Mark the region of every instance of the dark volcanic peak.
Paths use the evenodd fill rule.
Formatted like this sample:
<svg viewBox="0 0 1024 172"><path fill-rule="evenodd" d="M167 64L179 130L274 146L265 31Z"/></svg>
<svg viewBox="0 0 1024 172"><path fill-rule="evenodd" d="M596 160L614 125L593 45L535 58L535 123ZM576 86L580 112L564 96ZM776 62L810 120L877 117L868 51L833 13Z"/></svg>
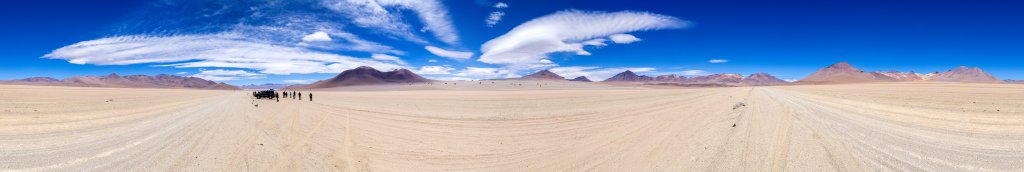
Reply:
<svg viewBox="0 0 1024 172"><path fill-rule="evenodd" d="M565 78L548 70L542 70L535 73L522 77L521 79L536 80L565 80Z"/></svg>
<svg viewBox="0 0 1024 172"><path fill-rule="evenodd" d="M308 85L288 87L290 89L302 89L325 88L359 85L390 84L388 83L408 83L427 82L432 81L418 75L407 69L398 69L388 72L382 72L367 66L361 66L354 69L347 70L330 79L316 82Z"/></svg>
<svg viewBox="0 0 1024 172"><path fill-rule="evenodd" d="M574 78L568 81L573 81L588 82L592 82L591 80L584 76L581 76Z"/></svg>
<svg viewBox="0 0 1024 172"><path fill-rule="evenodd" d="M629 70L627 70L603 81L606 82L627 82L646 81L652 81L655 79L654 78L647 76L638 75L633 72Z"/></svg>
<svg viewBox="0 0 1024 172"><path fill-rule="evenodd" d="M223 83L219 83L199 78L191 77L185 77L169 75L158 75L154 76L138 75L121 76L113 73L105 76L76 76L61 80L45 77L37 77L8 81L0 81L0 83L7 84L32 85L65 86L92 87L109 87L132 88L181 88L204 89L239 90L239 88Z"/></svg>

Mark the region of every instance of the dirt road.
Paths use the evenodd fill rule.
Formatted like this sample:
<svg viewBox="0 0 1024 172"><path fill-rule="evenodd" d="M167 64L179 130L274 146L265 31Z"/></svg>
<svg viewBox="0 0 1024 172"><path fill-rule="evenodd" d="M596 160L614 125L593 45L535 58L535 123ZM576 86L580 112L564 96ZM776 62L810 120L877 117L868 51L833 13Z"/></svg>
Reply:
<svg viewBox="0 0 1024 172"><path fill-rule="evenodd" d="M1024 171L1024 87L1017 85L928 83L881 84L683 89L546 90L494 91L468 90L371 91L363 92L317 92L316 101L283 99L279 102L251 99L248 92L153 89L126 89L14 86L0 86L0 140L0 171L214 171L517 171L932 171Z"/></svg>

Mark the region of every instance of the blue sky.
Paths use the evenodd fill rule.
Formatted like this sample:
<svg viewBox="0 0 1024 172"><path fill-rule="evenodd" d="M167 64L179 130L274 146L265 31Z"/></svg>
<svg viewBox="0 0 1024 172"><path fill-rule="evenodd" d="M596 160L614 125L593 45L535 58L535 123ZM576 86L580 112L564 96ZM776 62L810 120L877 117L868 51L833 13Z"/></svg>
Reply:
<svg viewBox="0 0 1024 172"><path fill-rule="evenodd" d="M367 65L383 69L408 68L434 79L481 79L524 75L540 69L550 69L562 75L603 79L628 68L649 75L667 74L700 75L715 73L741 73L767 72L784 79L799 79L820 68L839 61L846 61L866 71L913 71L921 73L943 71L962 65L980 67L1001 79L1024 79L1024 21L1024 2L1008 1L833 1L829 0L757 1L720 0L694 1L577 1L527 0L505 1L482 0L414 1L390 0L300 0L280 1L208 0L120 1L115 0L81 1L38 0L2 2L0 10L0 54L8 63L0 63L0 79L14 79L35 76L62 78L78 75L135 74L170 74L201 77L233 84L300 83L332 77L342 70ZM726 60L721 63L710 63L712 59Z"/></svg>

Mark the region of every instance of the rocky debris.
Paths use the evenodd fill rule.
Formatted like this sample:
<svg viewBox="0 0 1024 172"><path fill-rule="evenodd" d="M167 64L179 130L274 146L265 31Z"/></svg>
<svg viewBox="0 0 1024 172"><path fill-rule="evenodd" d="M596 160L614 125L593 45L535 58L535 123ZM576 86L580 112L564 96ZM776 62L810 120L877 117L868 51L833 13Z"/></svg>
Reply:
<svg viewBox="0 0 1024 172"><path fill-rule="evenodd" d="M746 106L746 104L742 102L738 102L738 103L734 105L732 109L735 110Z"/></svg>

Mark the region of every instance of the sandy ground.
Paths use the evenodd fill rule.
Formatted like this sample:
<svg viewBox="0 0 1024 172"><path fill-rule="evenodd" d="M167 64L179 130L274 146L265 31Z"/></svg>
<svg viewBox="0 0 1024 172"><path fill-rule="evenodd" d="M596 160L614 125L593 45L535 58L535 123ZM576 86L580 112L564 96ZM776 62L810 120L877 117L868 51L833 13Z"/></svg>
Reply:
<svg viewBox="0 0 1024 172"><path fill-rule="evenodd" d="M480 88L461 90L370 91L314 92L315 101L283 99L279 102L251 99L248 91L216 91L157 89L123 89L23 86L0 86L0 171L1024 171L1024 85L929 83L887 83L882 84L674 89L487 90Z"/></svg>

